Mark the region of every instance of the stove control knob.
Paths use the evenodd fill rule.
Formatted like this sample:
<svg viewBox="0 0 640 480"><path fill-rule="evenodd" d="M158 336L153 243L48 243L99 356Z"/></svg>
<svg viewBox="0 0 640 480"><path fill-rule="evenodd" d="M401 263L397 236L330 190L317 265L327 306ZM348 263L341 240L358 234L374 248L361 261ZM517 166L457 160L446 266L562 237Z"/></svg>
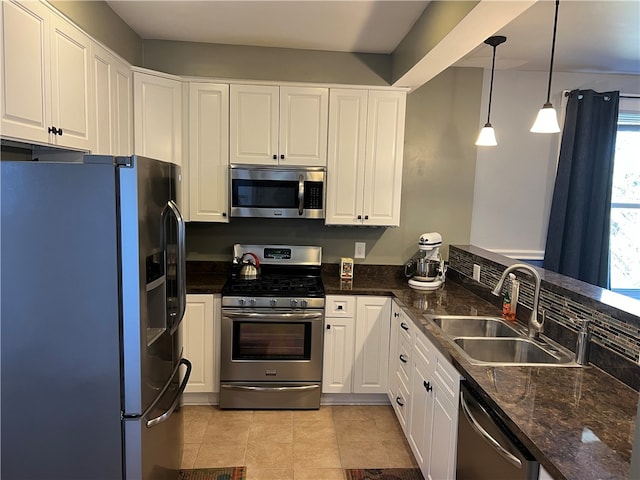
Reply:
<svg viewBox="0 0 640 480"><path fill-rule="evenodd" d="M256 305L257 301L255 298L251 298L250 300L249 298L249 303L252 307Z"/></svg>
<svg viewBox="0 0 640 480"><path fill-rule="evenodd" d="M277 305L277 299L271 299L270 302L269 301L271 307L276 307Z"/></svg>
<svg viewBox="0 0 640 480"><path fill-rule="evenodd" d="M240 298L238 301L239 305L241 306L245 306L246 300L245 298Z"/></svg>
<svg viewBox="0 0 640 480"><path fill-rule="evenodd" d="M304 300L304 299L300 301L300 305L302 308L306 308L308 304L307 300Z"/></svg>
<svg viewBox="0 0 640 480"><path fill-rule="evenodd" d="M297 308L298 301L295 299L291 299L290 302L291 307L295 308L296 306Z"/></svg>

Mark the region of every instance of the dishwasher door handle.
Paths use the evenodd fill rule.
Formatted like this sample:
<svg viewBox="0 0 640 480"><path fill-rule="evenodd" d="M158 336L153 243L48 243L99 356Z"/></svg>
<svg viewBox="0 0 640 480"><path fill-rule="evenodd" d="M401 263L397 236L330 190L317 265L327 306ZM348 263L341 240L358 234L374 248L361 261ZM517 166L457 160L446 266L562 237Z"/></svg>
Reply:
<svg viewBox="0 0 640 480"><path fill-rule="evenodd" d="M460 401L461 407L468 421L475 431L504 458L516 467L520 469L522 468L522 461L512 454L507 450L484 429L475 418L471 412L463 393L461 390L460 395ZM477 404L479 408L483 410L488 415L481 405Z"/></svg>

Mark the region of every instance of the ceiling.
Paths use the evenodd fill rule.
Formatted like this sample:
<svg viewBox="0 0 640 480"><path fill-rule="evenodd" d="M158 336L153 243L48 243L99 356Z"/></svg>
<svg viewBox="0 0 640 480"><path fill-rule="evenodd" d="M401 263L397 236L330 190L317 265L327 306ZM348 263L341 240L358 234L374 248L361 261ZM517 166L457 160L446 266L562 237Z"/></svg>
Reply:
<svg viewBox="0 0 640 480"><path fill-rule="evenodd" d="M351 52L389 54L393 51L423 12L430 1L392 1L374 0L340 1L335 0L259 1L135 1L109 0L108 4L142 39L154 39ZM554 69L561 71L622 73L640 74L640 0L565 0L560 3ZM551 0L540 0L494 34L506 35L508 41L497 48L496 69L548 70L555 2ZM490 67L492 49L480 41L478 46L456 62L456 66Z"/></svg>

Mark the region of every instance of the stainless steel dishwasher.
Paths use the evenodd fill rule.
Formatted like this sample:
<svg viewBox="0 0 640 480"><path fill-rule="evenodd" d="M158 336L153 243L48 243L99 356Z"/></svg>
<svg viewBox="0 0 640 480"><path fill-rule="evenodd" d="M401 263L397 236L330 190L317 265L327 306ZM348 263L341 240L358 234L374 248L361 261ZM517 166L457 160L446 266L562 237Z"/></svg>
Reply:
<svg viewBox="0 0 640 480"><path fill-rule="evenodd" d="M457 480L534 480L539 478L539 464L535 459L509 430L498 414L490 408L478 394L470 388L466 381L462 381L460 390L457 459L456 476Z"/></svg>

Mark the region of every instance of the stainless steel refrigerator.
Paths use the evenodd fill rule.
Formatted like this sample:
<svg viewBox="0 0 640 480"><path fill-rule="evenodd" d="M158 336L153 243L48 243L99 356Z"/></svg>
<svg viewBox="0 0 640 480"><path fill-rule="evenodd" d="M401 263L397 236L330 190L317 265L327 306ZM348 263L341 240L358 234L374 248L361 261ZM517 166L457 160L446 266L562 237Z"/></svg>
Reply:
<svg viewBox="0 0 640 480"><path fill-rule="evenodd" d="M179 401L190 374L190 363L183 358L178 326L185 311L185 226L175 201L180 167L143 157L114 157L86 155L81 162L0 161L1 199L0 249L1 341L1 478L6 480L175 479L181 463L182 423Z"/></svg>

